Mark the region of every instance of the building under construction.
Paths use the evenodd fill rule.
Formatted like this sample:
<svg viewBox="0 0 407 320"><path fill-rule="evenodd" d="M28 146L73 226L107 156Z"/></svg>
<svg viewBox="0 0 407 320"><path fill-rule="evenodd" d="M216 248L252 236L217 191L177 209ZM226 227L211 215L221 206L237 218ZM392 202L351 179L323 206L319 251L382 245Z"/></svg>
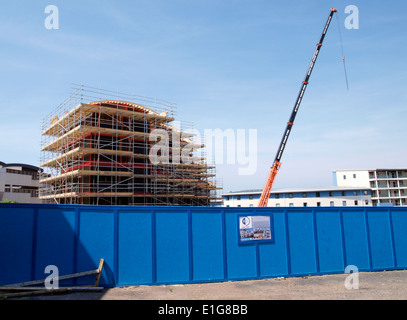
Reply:
<svg viewBox="0 0 407 320"><path fill-rule="evenodd" d="M195 139L189 123L174 121L175 106L165 101L75 85L69 98L43 120L41 147L41 167L45 170L40 182L45 186L40 191L40 198L50 203L110 205L166 205L207 206L212 204L216 199L215 167L206 165L202 142Z"/></svg>

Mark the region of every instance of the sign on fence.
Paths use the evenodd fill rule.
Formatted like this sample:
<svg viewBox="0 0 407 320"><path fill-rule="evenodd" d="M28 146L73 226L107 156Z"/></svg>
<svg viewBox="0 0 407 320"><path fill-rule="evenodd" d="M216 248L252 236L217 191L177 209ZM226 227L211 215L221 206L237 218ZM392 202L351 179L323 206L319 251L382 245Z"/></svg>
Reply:
<svg viewBox="0 0 407 320"><path fill-rule="evenodd" d="M238 216L239 222L239 244L246 244L260 242L274 242L274 238L271 217L270 215L260 216L255 215L253 216Z"/></svg>

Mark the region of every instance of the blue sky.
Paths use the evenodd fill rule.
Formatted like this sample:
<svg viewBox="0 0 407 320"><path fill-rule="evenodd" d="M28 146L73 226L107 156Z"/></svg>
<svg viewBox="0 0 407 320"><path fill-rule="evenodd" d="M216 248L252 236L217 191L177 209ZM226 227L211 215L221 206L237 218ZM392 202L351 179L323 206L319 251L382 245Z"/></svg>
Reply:
<svg viewBox="0 0 407 320"><path fill-rule="evenodd" d="M333 20L319 56L282 160L283 164L274 187L331 186L333 169L390 167L406 167L407 152L406 139L407 64L406 60L407 28L407 3L374 1L326 1L216 0L77 1L43 1L15 0L0 3L0 20L0 161L39 164L42 119L69 95L72 82L163 99L177 103L177 120L193 121L196 129L257 129L258 139L257 172L249 176L237 175L239 165L218 165L217 172L225 191L258 188L263 186L312 55L331 7L337 8L347 66L350 90L346 91L337 18ZM46 5L55 4L59 10L59 30L47 30L44 25ZM359 30L349 30L344 27L346 5L356 5L359 10Z"/></svg>

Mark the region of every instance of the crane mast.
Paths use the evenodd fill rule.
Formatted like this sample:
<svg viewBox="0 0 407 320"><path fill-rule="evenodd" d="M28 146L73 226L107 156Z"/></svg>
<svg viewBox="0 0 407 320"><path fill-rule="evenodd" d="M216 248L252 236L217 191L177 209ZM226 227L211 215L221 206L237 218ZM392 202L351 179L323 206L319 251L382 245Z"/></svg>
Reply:
<svg viewBox="0 0 407 320"><path fill-rule="evenodd" d="M268 202L271 192L274 181L277 174L281 166L281 158L283 153L294 122L296 116L304 95L310 77L320 50L334 13L338 11L332 7L320 39L317 45L304 80L302 83L300 91L297 98L292 112L288 122L282 139L277 152L273 165L270 170L268 177L259 202L258 207L267 207Z"/></svg>

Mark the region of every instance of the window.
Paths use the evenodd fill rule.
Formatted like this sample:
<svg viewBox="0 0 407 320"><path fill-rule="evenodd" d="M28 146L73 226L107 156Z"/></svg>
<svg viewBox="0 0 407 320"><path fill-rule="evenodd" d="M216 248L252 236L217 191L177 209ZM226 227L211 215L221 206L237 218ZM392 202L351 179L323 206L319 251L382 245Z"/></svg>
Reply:
<svg viewBox="0 0 407 320"><path fill-rule="evenodd" d="M230 197L228 196L226 196L225 199L226 200L228 201Z"/></svg>
<svg viewBox="0 0 407 320"><path fill-rule="evenodd" d="M302 197L305 198L307 198L307 193L303 192L305 193L302 193Z"/></svg>
<svg viewBox="0 0 407 320"><path fill-rule="evenodd" d="M335 206L334 205L334 201L331 201L330 204L331 207Z"/></svg>
<svg viewBox="0 0 407 320"><path fill-rule="evenodd" d="M341 194L343 196L345 196L345 191L342 191Z"/></svg>
<svg viewBox="0 0 407 320"><path fill-rule="evenodd" d="M365 205L369 205L369 201L367 200L365 200Z"/></svg>
<svg viewBox="0 0 407 320"><path fill-rule="evenodd" d="M355 196L357 196L357 191L354 191L353 194Z"/></svg>
<svg viewBox="0 0 407 320"><path fill-rule="evenodd" d="M289 203L289 207L294 207L294 204L293 203Z"/></svg>
<svg viewBox="0 0 407 320"><path fill-rule="evenodd" d="M329 197L333 197L333 192L331 190L329 193Z"/></svg>
<svg viewBox="0 0 407 320"><path fill-rule="evenodd" d="M251 204L250 203L249 207L253 207L255 205Z"/></svg>
<svg viewBox="0 0 407 320"><path fill-rule="evenodd" d="M303 204L304 207L307 207L307 203L305 201Z"/></svg>
<svg viewBox="0 0 407 320"><path fill-rule="evenodd" d="M341 202L343 203L343 206L346 206L346 201Z"/></svg>
<svg viewBox="0 0 407 320"><path fill-rule="evenodd" d="M241 207L241 205L237 205L237 207Z"/></svg>
<svg viewBox="0 0 407 320"><path fill-rule="evenodd" d="M365 190L364 193L364 195L368 195L368 191Z"/></svg>
<svg viewBox="0 0 407 320"><path fill-rule="evenodd" d="M275 194L275 198L278 199L280 198L280 195L279 194Z"/></svg>
<svg viewBox="0 0 407 320"><path fill-rule="evenodd" d="M253 195L249 195L249 200L253 200Z"/></svg>
<svg viewBox="0 0 407 320"><path fill-rule="evenodd" d="M241 200L241 196L239 196L241 195L237 196L237 200Z"/></svg>
<svg viewBox="0 0 407 320"><path fill-rule="evenodd" d="M346 180L346 175L343 175L343 179Z"/></svg>
<svg viewBox="0 0 407 320"><path fill-rule="evenodd" d="M278 203L277 202L276 207L280 207L280 204Z"/></svg>
<svg viewBox="0 0 407 320"><path fill-rule="evenodd" d="M316 197L320 197L320 192L316 192Z"/></svg>
<svg viewBox="0 0 407 320"><path fill-rule="evenodd" d="M293 198L293 193L289 193L289 198Z"/></svg>
<svg viewBox="0 0 407 320"><path fill-rule="evenodd" d="M355 200L354 202L355 206L358 206L358 200Z"/></svg>
<svg viewBox="0 0 407 320"><path fill-rule="evenodd" d="M317 202L317 207L320 207L321 206L321 202Z"/></svg>
<svg viewBox="0 0 407 320"><path fill-rule="evenodd" d="M353 178L356 179L356 174L353 174Z"/></svg>

